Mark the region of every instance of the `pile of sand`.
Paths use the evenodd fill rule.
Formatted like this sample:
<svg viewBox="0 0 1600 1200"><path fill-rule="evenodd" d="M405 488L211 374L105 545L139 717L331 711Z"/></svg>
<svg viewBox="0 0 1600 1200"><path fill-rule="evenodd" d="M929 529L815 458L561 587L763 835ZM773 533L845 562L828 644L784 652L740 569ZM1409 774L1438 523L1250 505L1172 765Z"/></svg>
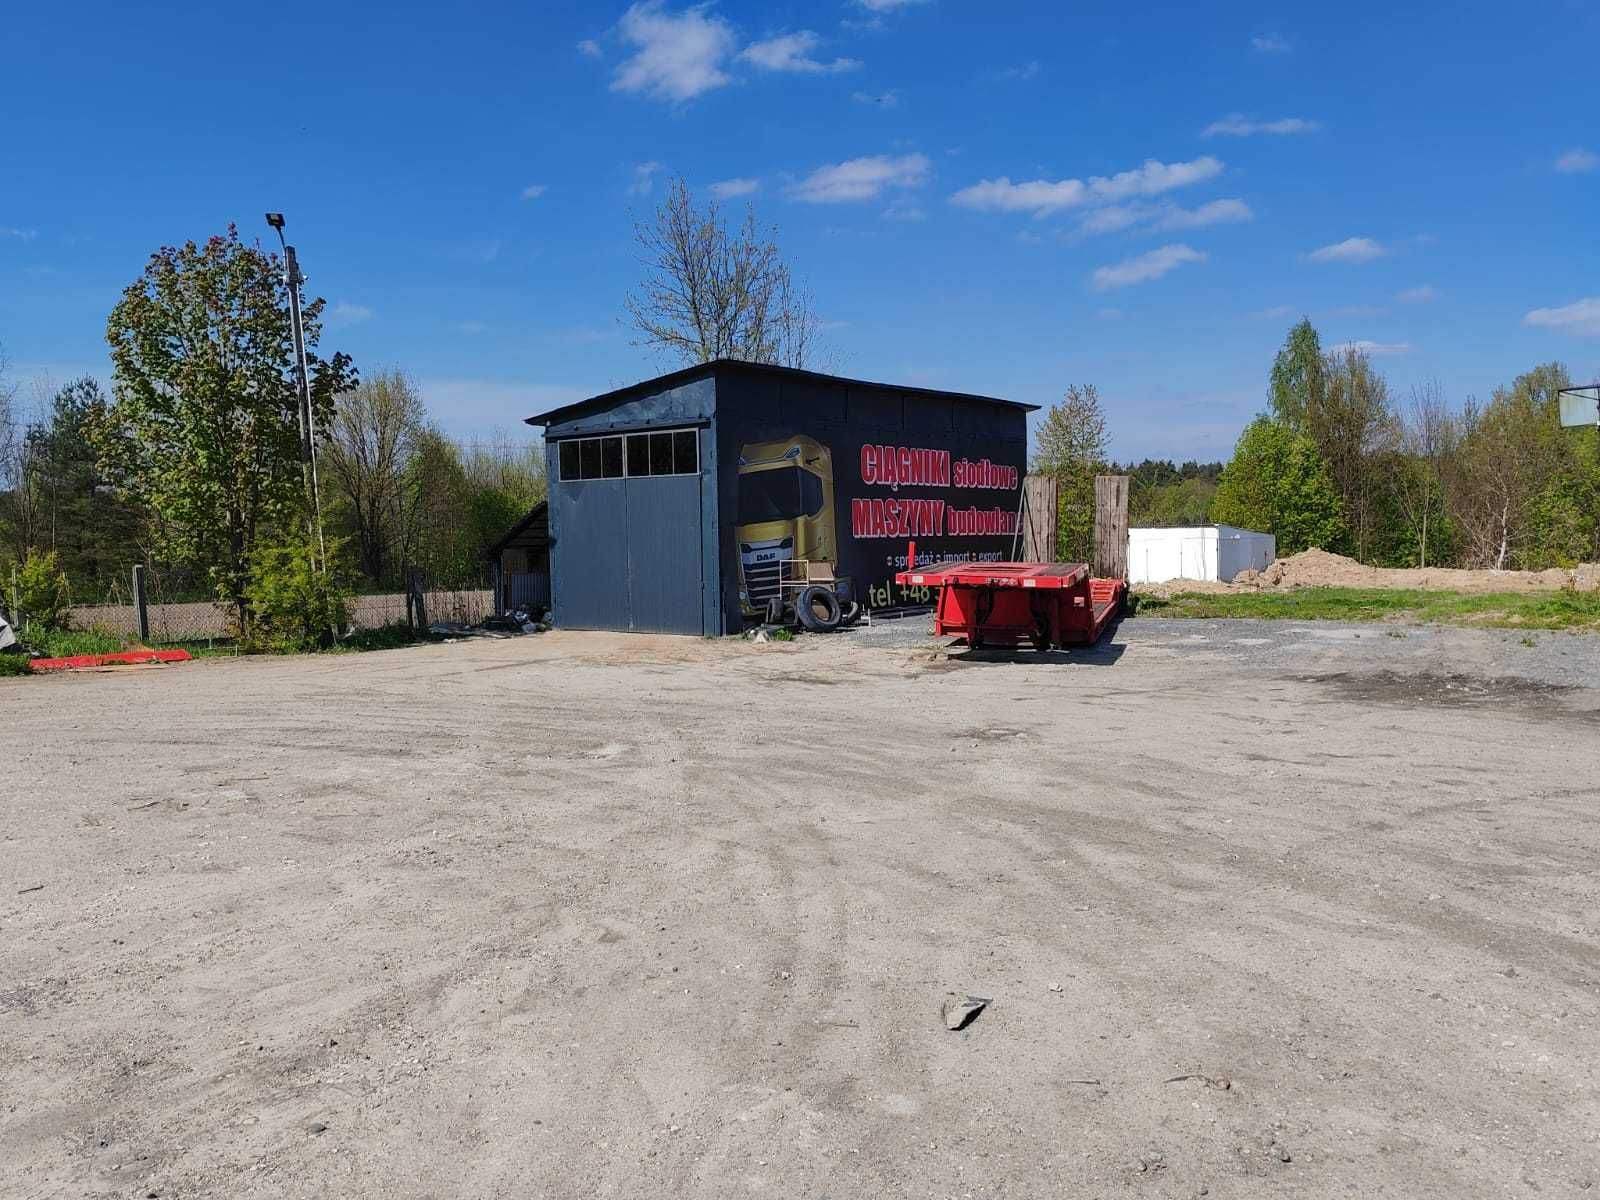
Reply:
<svg viewBox="0 0 1600 1200"><path fill-rule="evenodd" d="M1450 568L1400 569L1370 567L1343 556L1316 549L1310 549L1273 563L1262 571L1241 572L1230 585L1222 585L1226 590L1243 591L1290 589L1301 587L1346 587L1433 590L1472 593L1552 591L1575 587L1579 590L1600 589L1600 564L1583 564L1574 570L1552 569L1537 572L1476 570Z"/></svg>

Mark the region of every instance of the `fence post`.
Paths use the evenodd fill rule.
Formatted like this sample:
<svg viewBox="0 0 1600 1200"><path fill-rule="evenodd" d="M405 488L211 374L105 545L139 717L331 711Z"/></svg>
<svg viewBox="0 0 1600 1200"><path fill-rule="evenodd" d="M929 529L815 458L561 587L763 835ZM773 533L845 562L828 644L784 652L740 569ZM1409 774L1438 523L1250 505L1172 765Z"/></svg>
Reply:
<svg viewBox="0 0 1600 1200"><path fill-rule="evenodd" d="M1095 481L1095 539L1093 573L1100 578L1127 579L1129 488L1129 476L1096 476Z"/></svg>
<svg viewBox="0 0 1600 1200"><path fill-rule="evenodd" d="M142 564L135 564L132 568L132 599L136 615L139 640L143 644L148 644L150 633L145 576L146 567Z"/></svg>
<svg viewBox="0 0 1600 1200"><path fill-rule="evenodd" d="M510 605L504 601L502 593L503 580L501 562L497 559L490 563L490 583L492 594L491 604L492 614L497 615L509 609Z"/></svg>
<svg viewBox="0 0 1600 1200"><path fill-rule="evenodd" d="M413 627L424 632L428 627L428 622L422 572L414 570L409 574L408 593L408 609L413 621Z"/></svg>

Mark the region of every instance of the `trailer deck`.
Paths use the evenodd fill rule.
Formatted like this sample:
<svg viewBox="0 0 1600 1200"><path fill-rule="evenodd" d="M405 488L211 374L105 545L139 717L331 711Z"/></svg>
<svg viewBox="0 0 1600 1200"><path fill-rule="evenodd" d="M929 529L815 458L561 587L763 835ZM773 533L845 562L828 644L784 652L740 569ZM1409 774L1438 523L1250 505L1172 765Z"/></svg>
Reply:
<svg viewBox="0 0 1600 1200"><path fill-rule="evenodd" d="M1122 606L1126 593L1125 581L1091 578L1088 565L1077 563L998 562L994 563L949 562L908 569L896 575L898 584L936 589L935 635L965 637L971 647L1032 645L1038 650L1096 642Z"/></svg>

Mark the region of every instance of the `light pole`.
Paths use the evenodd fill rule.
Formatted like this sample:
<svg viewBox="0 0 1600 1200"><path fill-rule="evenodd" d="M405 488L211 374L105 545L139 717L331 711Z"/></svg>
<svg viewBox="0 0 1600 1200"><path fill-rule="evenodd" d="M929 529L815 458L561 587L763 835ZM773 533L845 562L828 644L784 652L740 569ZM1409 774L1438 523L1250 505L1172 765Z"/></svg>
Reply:
<svg viewBox="0 0 1600 1200"><path fill-rule="evenodd" d="M305 351L300 287L304 280L299 269L295 248L285 242L283 231L285 223L283 213L270 212L265 215L267 223L278 233L285 260L285 281L289 294L298 391L297 403L303 476L312 511L313 528L322 570L326 570L326 552L320 510L320 500L315 451L315 434L312 411L308 363Z"/></svg>

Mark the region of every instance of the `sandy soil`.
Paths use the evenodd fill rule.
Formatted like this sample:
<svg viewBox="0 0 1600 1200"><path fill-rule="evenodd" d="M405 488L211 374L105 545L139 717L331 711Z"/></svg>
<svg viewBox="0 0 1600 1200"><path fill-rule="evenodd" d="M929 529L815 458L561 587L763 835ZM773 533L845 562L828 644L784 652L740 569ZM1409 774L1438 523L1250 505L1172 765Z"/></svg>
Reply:
<svg viewBox="0 0 1600 1200"><path fill-rule="evenodd" d="M1292 629L1281 647L1215 623L1127 621L1110 648L1042 661L968 661L838 638L783 646L567 634L317 659L204 662L131 674L0 680L8 760L0 790L0 1192L8 1197L1336 1196L1584 1196L1600 1176L1600 790L1594 778L1600 695L1583 687L1474 674L1473 630L1384 643ZM949 993L993 1000L969 1027L949 1032L939 1010Z"/></svg>
<svg viewBox="0 0 1600 1200"><path fill-rule="evenodd" d="M1243 571L1230 584L1177 580L1155 585L1141 585L1139 590L1165 596L1182 591L1223 592L1289 589L1300 587L1343 587L1434 590L1473 593L1558 591L1570 587L1582 591L1600 589L1600 564L1582 564L1573 570L1551 569L1540 572L1476 570L1450 568L1398 569L1370 567L1349 558L1315 548L1275 561L1263 571Z"/></svg>

